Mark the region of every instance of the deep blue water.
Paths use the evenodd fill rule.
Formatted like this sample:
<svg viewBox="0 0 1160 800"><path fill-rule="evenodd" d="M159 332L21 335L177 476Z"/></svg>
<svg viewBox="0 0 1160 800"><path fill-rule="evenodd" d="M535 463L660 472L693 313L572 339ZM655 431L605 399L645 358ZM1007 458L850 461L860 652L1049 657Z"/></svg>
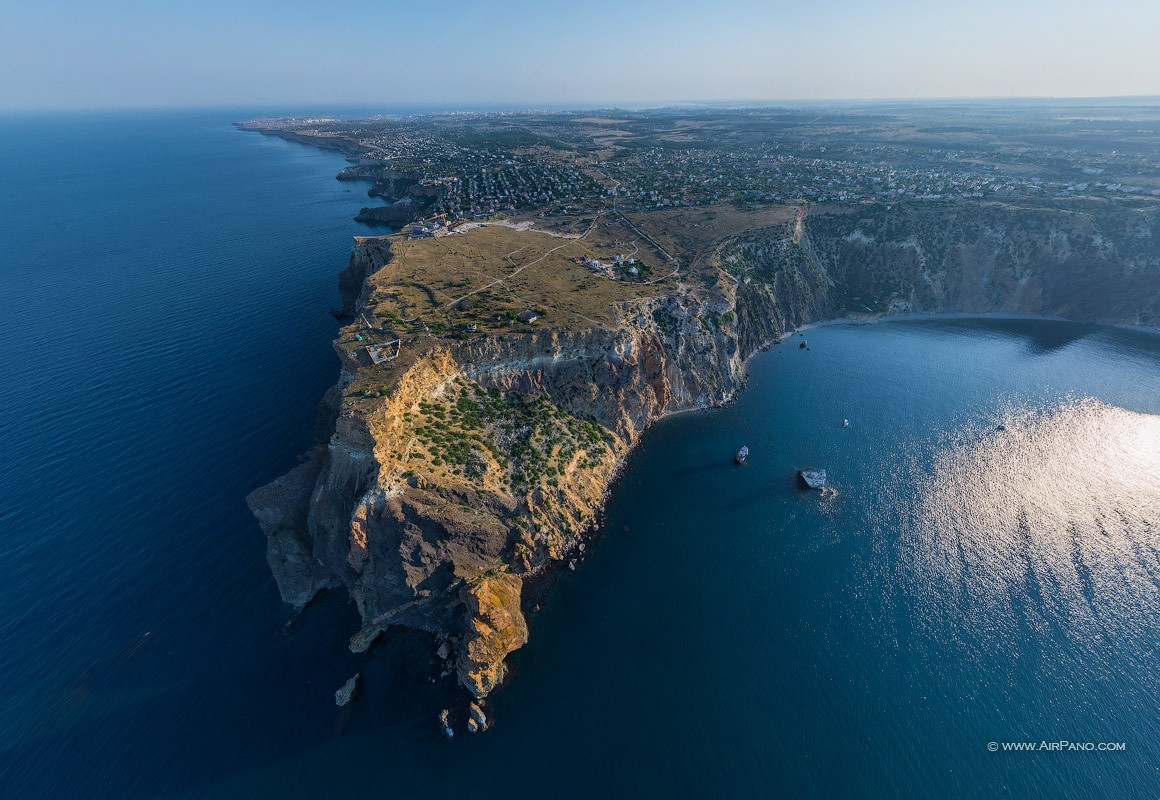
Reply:
<svg viewBox="0 0 1160 800"><path fill-rule="evenodd" d="M336 375L329 307L363 198L360 188L334 181L341 157L230 128L239 112L0 119L0 725L0 795L18 797L669 797L1157 797L1160 779L1160 335L1054 321L950 319L825 326L753 359L751 384L732 408L669 418L650 432L618 483L604 528L577 571L548 579L528 645L511 658L513 677L492 699L493 730L444 742L434 721L451 690L431 683L423 638L393 635L361 657L345 649L357 622L342 597L325 598L283 636L288 609L279 602L244 494L290 466L309 442L315 403ZM1125 742L1125 752L988 752L988 741ZM823 499L795 487L793 470L808 463L827 467L838 495ZM346 712L333 707L333 690L358 668L365 677L359 701ZM728 462L743 442L753 451L744 469Z"/></svg>

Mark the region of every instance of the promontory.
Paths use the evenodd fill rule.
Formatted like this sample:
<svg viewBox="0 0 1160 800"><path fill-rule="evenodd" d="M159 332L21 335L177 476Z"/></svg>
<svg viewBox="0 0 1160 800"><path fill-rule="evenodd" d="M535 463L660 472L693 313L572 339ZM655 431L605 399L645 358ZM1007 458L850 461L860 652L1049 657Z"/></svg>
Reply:
<svg viewBox="0 0 1160 800"><path fill-rule="evenodd" d="M369 123L253 125L303 142L324 135L355 162L345 178L368 181L389 212L368 211L402 230L358 239L340 281L344 325L335 341L340 376L322 403L315 445L293 469L247 498L267 538L269 563L284 601L300 608L325 588L349 593L363 622L350 647L359 652L394 625L424 629L441 641L460 683L478 699L504 681L506 656L529 641L523 584L541 570L578 558L623 460L652 422L670 413L726 404L744 385L748 357L806 323L842 317L935 312L1012 312L1151 326L1160 321L1160 205L1144 191L1132 196L1096 191L1092 180L1066 193L973 190L934 198L885 190L897 160L933 156L867 155L844 139L826 154L799 137L755 136L751 115L605 115L407 122L383 131ZM949 180L993 187L994 166L959 159ZM766 178L809 165L818 173L795 194ZM417 130L430 133L433 151L456 156L426 158ZM851 186L814 191L832 175L843 175ZM973 169L988 182L970 183Z"/></svg>

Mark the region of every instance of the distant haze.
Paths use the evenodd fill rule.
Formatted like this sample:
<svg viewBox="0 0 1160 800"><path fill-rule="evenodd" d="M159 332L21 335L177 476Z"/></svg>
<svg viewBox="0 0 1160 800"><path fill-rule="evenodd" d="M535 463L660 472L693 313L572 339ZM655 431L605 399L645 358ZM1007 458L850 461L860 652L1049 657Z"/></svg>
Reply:
<svg viewBox="0 0 1160 800"><path fill-rule="evenodd" d="M1155 0L947 0L825 0L810 2L773 0L536 2L326 3L285 0L175 2L138 0L9 0L0 33L0 109L121 107L326 105L439 106L629 103L756 99L782 100L959 97L1160 95L1160 3Z"/></svg>

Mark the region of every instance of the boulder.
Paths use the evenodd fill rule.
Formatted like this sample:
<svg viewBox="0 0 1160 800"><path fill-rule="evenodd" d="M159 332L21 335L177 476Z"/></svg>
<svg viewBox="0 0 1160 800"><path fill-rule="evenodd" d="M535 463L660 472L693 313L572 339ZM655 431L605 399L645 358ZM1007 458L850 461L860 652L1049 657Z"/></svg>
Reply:
<svg viewBox="0 0 1160 800"><path fill-rule="evenodd" d="M486 730L488 726L488 720L483 710L476 702L472 702L469 707L469 715L468 728L473 732L480 730Z"/></svg>

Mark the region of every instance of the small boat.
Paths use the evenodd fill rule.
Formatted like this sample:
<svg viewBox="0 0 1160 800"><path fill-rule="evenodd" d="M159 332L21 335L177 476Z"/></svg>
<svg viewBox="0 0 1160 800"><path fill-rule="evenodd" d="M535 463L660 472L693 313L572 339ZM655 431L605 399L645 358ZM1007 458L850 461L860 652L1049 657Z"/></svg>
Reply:
<svg viewBox="0 0 1160 800"><path fill-rule="evenodd" d="M735 456L735 462L739 465L743 465L746 461L749 454L749 450L747 446L742 446Z"/></svg>
<svg viewBox="0 0 1160 800"><path fill-rule="evenodd" d="M843 427L849 427L850 423L848 419L843 419Z"/></svg>

